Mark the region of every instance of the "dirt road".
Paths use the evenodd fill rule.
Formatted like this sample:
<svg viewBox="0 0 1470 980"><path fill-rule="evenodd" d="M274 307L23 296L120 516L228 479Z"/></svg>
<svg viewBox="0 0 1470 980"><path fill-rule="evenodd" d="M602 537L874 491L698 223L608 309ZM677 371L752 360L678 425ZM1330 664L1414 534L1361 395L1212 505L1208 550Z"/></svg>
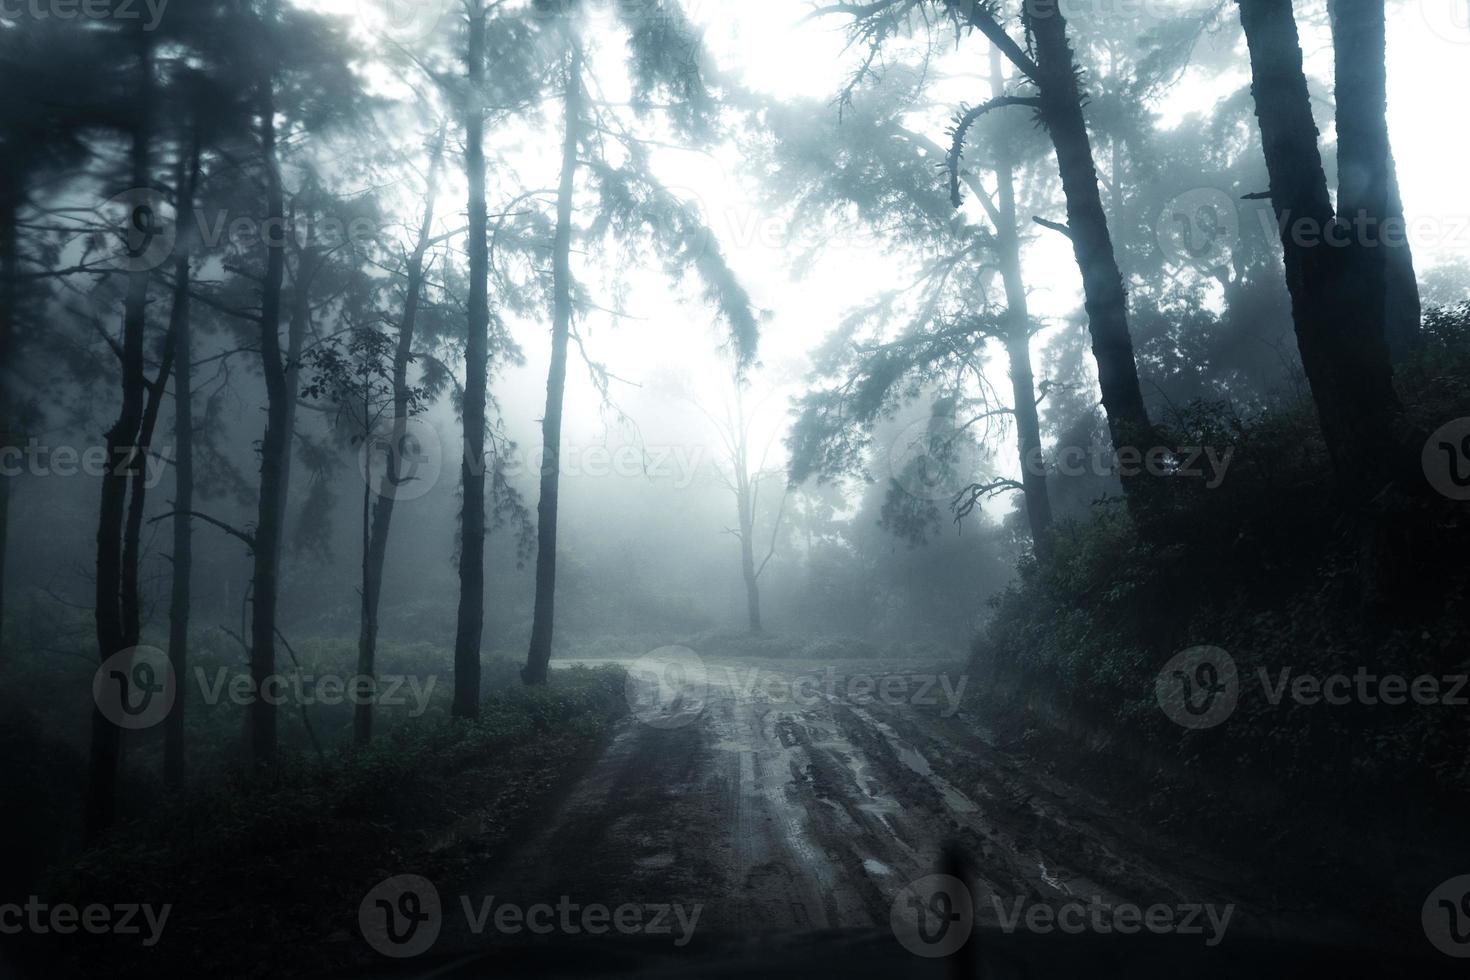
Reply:
<svg viewBox="0 0 1470 980"><path fill-rule="evenodd" d="M836 665L705 659L679 647L628 663L630 716L587 772L494 870L444 899L443 930L428 977L496 976L796 977L832 971L848 977L1179 976L1182 963L1194 977L1296 977L1309 970L1384 977L1445 975L1454 960L1370 940L1362 924L1333 912L1334 895L1289 899L1282 885L1166 840L1075 785L1054 779L998 744L962 671L858 661ZM945 852L963 855L964 869L941 861Z"/></svg>
<svg viewBox="0 0 1470 980"><path fill-rule="evenodd" d="M777 662L707 660L692 664L629 663L634 715L590 772L507 866L485 883L484 893L522 904L570 894L583 902L700 904L699 929L740 933L887 926L894 901L908 884L935 871L945 842L956 841L973 860L978 922L997 924L1012 904L1097 899L1104 903L1233 905L1236 920L1270 921L1241 897L1229 871L1167 849L1080 791L1022 771L1014 759L997 750L967 704L961 673L854 662L834 666Z"/></svg>

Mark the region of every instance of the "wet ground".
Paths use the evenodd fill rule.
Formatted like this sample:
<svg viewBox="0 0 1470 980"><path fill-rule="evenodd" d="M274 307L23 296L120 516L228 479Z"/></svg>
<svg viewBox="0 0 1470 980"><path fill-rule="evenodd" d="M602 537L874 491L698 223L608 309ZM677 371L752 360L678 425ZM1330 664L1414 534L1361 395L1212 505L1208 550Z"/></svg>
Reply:
<svg viewBox="0 0 1470 980"><path fill-rule="evenodd" d="M1204 950L1212 936L1271 944L1280 937L1338 945L1352 940L1352 926L1283 897L1271 882L1157 836L1080 789L1031 770L996 744L956 668L931 670L865 661L834 665L748 660L692 660L678 654L671 660L629 662L631 716L592 767L507 861L469 888L470 895L526 908L536 903L673 908L698 937L828 935L837 929L902 953L891 924L894 909L913 903L912 885L945 868L945 847L964 856L976 930L998 934L1061 932L1057 926L1016 928L1015 917L1040 906L1108 909L1166 907L1176 924L1191 914L1199 931L1168 940ZM677 954L678 927L661 946ZM460 931L458 948L484 943ZM1218 918L1227 908L1228 937Z"/></svg>
<svg viewBox="0 0 1470 980"><path fill-rule="evenodd" d="M1247 918L1254 912L1227 870L1182 852L1172 853L1080 791L1024 772L993 744L966 701L960 672L856 662L838 665L705 660L699 676L651 676L632 663L638 714L614 739L598 763L512 861L485 883L485 891L519 903L571 895L611 905L627 902L702 903L701 928L746 932L884 926L903 886L937 870L945 842L955 841L970 855L979 893L1008 901L1099 897L1106 902L1233 903ZM980 901L976 915L995 918L995 903Z"/></svg>

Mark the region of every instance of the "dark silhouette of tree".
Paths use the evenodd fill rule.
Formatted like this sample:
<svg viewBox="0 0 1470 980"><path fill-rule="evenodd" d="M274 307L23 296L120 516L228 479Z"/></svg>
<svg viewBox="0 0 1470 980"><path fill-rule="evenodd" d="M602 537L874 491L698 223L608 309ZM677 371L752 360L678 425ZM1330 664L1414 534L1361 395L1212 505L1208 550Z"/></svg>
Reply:
<svg viewBox="0 0 1470 980"><path fill-rule="evenodd" d="M174 461L175 489L172 520L172 581L169 611L169 662L175 678L187 677L189 632L193 566L194 453L193 364L194 348L190 315L190 242L178 242L169 328L176 360L175 375ZM180 156L176 182L178 226L189 230L194 224L194 203L200 178L202 106L195 105L189 149ZM165 725L164 770L166 782L175 787L183 782L185 770L184 718L187 709L183 685Z"/></svg>
<svg viewBox="0 0 1470 980"><path fill-rule="evenodd" d="M376 646L383 566L386 555L386 524L373 500L391 499L398 489L400 457L408 419L422 411L425 390L407 384L408 351L401 332L398 340L371 328L355 327L316 346L305 357L311 376L301 391L304 398L325 403L332 414L336 430L345 435L350 446L361 450L369 461L380 450L373 444L384 437L385 422L388 438L399 440L386 446L387 468L381 485L374 487L370 466L364 474L360 525L361 563L358 677L367 679L367 688L355 690L354 741L361 746L371 740L373 708L376 697ZM419 274L409 273L416 281L421 273L422 255L418 254Z"/></svg>
<svg viewBox="0 0 1470 980"><path fill-rule="evenodd" d="M775 513L769 517L769 534L761 526L761 489L770 480L785 480L783 468L770 466L770 451L774 438L763 447L752 446L752 432L760 404L748 411L745 401L750 378L736 375L732 380L732 392L717 411L705 406L692 393L684 392L682 397L700 412L716 431L725 459L715 466L715 476L720 485L731 494L736 510L736 525L724 529L739 542L741 570L747 603L747 625L750 632L757 633L763 630L759 581L776 551L790 493L789 487L784 489ZM764 555L757 556L764 541Z"/></svg>
<svg viewBox="0 0 1470 980"><path fill-rule="evenodd" d="M1288 0L1238 0L1250 56L1253 94L1270 182L1270 199L1279 225L1298 344L1338 484L1350 506L1362 505L1378 493L1401 464L1398 435L1400 406L1394 387L1384 324L1386 305L1386 248L1370 246L1352 226L1352 216L1334 211L1321 161L1293 10ZM1387 139L1384 124L1382 45L1375 47L1362 37L1373 32L1350 19L1337 30L1345 48L1362 44L1367 64L1355 65L1341 80L1338 115L1346 126L1338 147L1354 190L1349 195L1377 230L1388 212Z"/></svg>
<svg viewBox="0 0 1470 980"><path fill-rule="evenodd" d="M489 317L488 298L488 218L485 192L484 111L481 101L484 95L487 15L483 0L467 0L468 29L465 62L468 83L464 101L465 165L469 186L468 213L469 293L467 316L466 379L463 406L464 453L462 467L462 504L459 572L460 592L455 644L453 713L456 717L473 718L479 714L480 652L484 616L485 482L486 456L485 446Z"/></svg>
<svg viewBox="0 0 1470 980"><path fill-rule="evenodd" d="M959 206L959 167L968 131L982 116L1008 106L1032 109L1052 141L1066 207L1066 224L1037 220L1068 237L1079 269L1101 396L1114 448L1146 447L1152 442L1153 428L1142 396L1129 328L1126 296L1099 190L1090 136L1086 125L1080 69L1073 54L1060 6L1050 2L1024 3L1020 19L1029 45L1025 49L1013 39L1001 23L997 6L972 0L881 0L867 4L840 4L820 9L854 16L854 33L869 45L875 58L886 40L905 27L921 8L936 7L960 29L973 29L986 37L1020 73L1022 83L1035 90L1033 95L1002 94L969 109L955 124L948 164L954 201ZM1125 496L1136 515L1141 513L1147 492L1147 479L1125 479Z"/></svg>
<svg viewBox="0 0 1470 980"><path fill-rule="evenodd" d="M563 96L564 127L561 168L557 194L555 235L552 243L553 279L552 342L545 411L542 420L543 460L537 509L538 536L533 620L527 664L523 676L527 683L545 683L551 652L555 597L562 416L572 315L572 274L571 269L572 213L583 124L583 53L568 17L559 22L565 37L566 63Z"/></svg>
<svg viewBox="0 0 1470 980"><path fill-rule="evenodd" d="M414 475L402 467L408 451L408 422L425 396L423 389L409 386L408 371L411 366L429 249L437 242L432 233L445 134L442 127L429 146L430 162L426 180L423 213L417 237L405 263L404 300L391 362L391 385L392 409L386 436L378 431L365 431L365 439L383 439L384 472L373 506L365 545L359 649L359 674L375 677L380 600L392 518L400 486ZM354 738L358 744L366 744L372 737L372 704L359 702L354 713Z"/></svg>
<svg viewBox="0 0 1470 980"><path fill-rule="evenodd" d="M1383 0L1332 0L1328 7L1333 39L1335 74L1338 187L1337 213L1352 222L1361 214L1382 256L1364 256L1363 273L1372 279L1382 277L1382 286L1371 285L1372 292L1382 291L1384 334L1392 357L1397 360L1416 346L1420 326L1421 304L1387 127L1385 14Z"/></svg>
<svg viewBox="0 0 1470 980"><path fill-rule="evenodd" d="M697 213L660 183L648 158L647 147L633 136L613 108L587 95L589 64L582 35L583 2L537 4L556 14L552 21L562 43L558 55L563 65L563 140L555 235L552 242L552 354L542 428L544 460L538 501L536 590L531 639L522 679L533 686L547 682L553 639L560 473L559 460L568 345L576 336L577 296L571 265L572 242L578 231L573 220L579 172L584 171L600 195L599 215L585 236L592 242L608 232L624 243L647 235L672 276L692 270L702 282L705 298L726 321L738 364L744 367L754 355L759 327L748 297ZM654 93L664 93L672 102L663 114L676 133L708 133L713 103L704 81L709 69L698 36L677 2L670 0L652 7L636 4L617 6L627 41L636 108L650 114ZM603 141L613 137L627 157L623 166L609 164ZM606 373L593 366L594 377L606 382Z"/></svg>
<svg viewBox="0 0 1470 980"><path fill-rule="evenodd" d="M982 496L1021 491L1036 552L1046 554L1051 519L1030 344L1037 327L1030 314L1021 267L1022 231L1016 216L1017 167L1035 162L1034 139L1001 116L986 122L1009 127L991 132L983 162L959 171L959 178L981 205L989 225L957 219L945 192L932 178L932 166L947 150L904 122L906 114L927 108L922 91L923 72L892 63L877 83L850 91L841 124L816 127L801 113L771 113L787 164L781 175L799 186L782 193L800 202L798 227L845 203L856 207L859 220L895 250L924 256L921 275L911 288L860 312L828 343L812 380L838 382L808 394L791 438L793 478L830 478L864 468L863 453L872 447L868 433L912 399L928 394L947 399L953 408L945 416L966 415L956 424L935 430L930 459L952 480L943 493L956 508L968 512ZM939 464L957 448L967 453L974 426L1013 419L1022 479L970 480L975 474L954 472ZM1004 348L1012 390L1010 406L1004 406L976 369L990 340ZM910 317L901 336L890 335L901 299ZM1006 302L996 305L986 287L998 276ZM877 186L864 175L878 170L893 180ZM1001 62L992 59L992 85L999 91ZM978 172L989 170L996 188L988 191Z"/></svg>
<svg viewBox="0 0 1470 980"><path fill-rule="evenodd" d="M128 511L129 483L140 489L145 450L145 400L150 386L145 373L146 309L152 272L141 260L129 264L121 337L114 345L121 369L121 405L117 419L105 434L107 467L102 479L97 536L95 612L99 658L104 662L138 645L137 526ZM131 118L127 120L130 143L130 181L133 189L150 190L154 187L153 133L155 104L153 39L140 28L129 33L136 75ZM121 730L96 705L93 710L87 801L84 819L85 837L94 842L113 823L117 774L121 750ZM139 203L126 216L122 235L126 257L137 260L155 232L154 223L163 220L149 205ZM161 388L165 381L161 371L156 384Z"/></svg>

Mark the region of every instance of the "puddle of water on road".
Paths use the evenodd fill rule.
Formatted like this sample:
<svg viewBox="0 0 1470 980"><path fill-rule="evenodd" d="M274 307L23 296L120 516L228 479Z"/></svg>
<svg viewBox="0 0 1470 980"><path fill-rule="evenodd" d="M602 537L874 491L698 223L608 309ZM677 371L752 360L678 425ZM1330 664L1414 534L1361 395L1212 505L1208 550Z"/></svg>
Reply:
<svg viewBox="0 0 1470 980"><path fill-rule="evenodd" d="M673 865L676 856L671 852L662 852L660 853L635 859L635 863L640 867L652 869L667 868Z"/></svg>
<svg viewBox="0 0 1470 980"><path fill-rule="evenodd" d="M863 860L863 868L870 874L885 877L890 876L894 873L892 869L881 861L871 858L867 858Z"/></svg>
<svg viewBox="0 0 1470 980"><path fill-rule="evenodd" d="M1047 864L1043 860L1038 862L1038 870L1041 880L1046 884L1068 895L1072 894L1072 890L1067 883L1054 873L1048 871Z"/></svg>

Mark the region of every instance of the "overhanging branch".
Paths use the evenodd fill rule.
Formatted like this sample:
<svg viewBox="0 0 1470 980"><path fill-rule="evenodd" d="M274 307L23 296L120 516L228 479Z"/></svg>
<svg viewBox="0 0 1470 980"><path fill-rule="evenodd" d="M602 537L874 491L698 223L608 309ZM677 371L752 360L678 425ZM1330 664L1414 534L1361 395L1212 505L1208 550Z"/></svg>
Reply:
<svg viewBox="0 0 1470 980"><path fill-rule="evenodd" d="M1035 97L1011 96L999 96L967 110L956 118L955 123L950 132L951 144L946 157L946 165L949 175L951 204L958 209L962 203L960 184L961 179L960 168L964 144L968 131L983 115L995 109L1010 106L1026 106L1039 109L1041 101Z"/></svg>

